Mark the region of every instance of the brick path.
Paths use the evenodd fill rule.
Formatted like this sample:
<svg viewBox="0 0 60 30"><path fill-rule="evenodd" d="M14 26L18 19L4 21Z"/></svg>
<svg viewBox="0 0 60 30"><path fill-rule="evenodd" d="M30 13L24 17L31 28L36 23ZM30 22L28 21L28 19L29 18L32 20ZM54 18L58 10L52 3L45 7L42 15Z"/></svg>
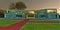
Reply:
<svg viewBox="0 0 60 30"><path fill-rule="evenodd" d="M22 26L28 22L28 19L26 19L20 22L18 22L9 26L5 27L1 27L0 25L0 30L19 30Z"/></svg>

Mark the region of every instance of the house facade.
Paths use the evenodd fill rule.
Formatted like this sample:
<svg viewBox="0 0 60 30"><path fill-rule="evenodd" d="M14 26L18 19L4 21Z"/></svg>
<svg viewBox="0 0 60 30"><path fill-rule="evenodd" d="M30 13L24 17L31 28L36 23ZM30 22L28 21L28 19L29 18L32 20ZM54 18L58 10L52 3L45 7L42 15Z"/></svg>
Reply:
<svg viewBox="0 0 60 30"><path fill-rule="evenodd" d="M41 19L50 18L59 18L59 14L57 13L57 9L43 9L39 10L6 10L6 13L4 13L4 18L43 18Z"/></svg>

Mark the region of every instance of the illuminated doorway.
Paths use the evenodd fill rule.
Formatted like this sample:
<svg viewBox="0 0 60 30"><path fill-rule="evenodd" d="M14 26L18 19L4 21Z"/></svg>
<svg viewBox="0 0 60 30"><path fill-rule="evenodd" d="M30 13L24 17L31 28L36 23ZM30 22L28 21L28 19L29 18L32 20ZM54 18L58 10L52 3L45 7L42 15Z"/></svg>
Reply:
<svg viewBox="0 0 60 30"><path fill-rule="evenodd" d="M33 11L28 11L28 14L25 16L28 18L35 18L35 12Z"/></svg>

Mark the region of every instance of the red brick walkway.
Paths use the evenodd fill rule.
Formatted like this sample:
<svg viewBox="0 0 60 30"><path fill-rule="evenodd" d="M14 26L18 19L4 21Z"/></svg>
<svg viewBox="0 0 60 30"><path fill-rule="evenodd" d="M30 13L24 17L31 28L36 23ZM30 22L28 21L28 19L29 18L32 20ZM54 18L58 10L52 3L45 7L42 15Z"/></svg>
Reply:
<svg viewBox="0 0 60 30"><path fill-rule="evenodd" d="M28 19L26 19L22 21L11 25L6 27L0 27L0 30L19 30L22 26L28 22Z"/></svg>

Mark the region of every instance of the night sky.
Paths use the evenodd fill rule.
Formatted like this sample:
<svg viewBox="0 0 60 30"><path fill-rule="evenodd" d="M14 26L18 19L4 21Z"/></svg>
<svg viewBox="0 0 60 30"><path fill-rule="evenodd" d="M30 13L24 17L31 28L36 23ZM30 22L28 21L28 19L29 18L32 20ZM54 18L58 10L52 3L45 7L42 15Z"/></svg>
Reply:
<svg viewBox="0 0 60 30"><path fill-rule="evenodd" d="M60 9L59 11L60 7L60 0L0 0L0 9L8 9L9 8L9 4L12 2L15 3L19 1L21 1L25 3L27 7L27 9L31 9L29 10L35 9L48 8L57 8L58 9L58 13L60 13Z"/></svg>

